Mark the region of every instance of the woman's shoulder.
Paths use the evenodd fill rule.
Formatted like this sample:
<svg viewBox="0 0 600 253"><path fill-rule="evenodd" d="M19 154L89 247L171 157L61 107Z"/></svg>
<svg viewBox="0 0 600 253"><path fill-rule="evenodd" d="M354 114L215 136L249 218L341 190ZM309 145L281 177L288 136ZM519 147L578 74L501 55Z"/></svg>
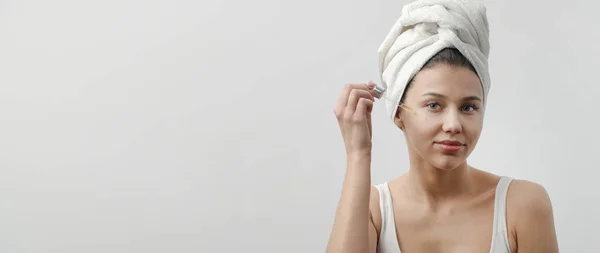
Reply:
<svg viewBox="0 0 600 253"><path fill-rule="evenodd" d="M523 211L522 209L530 211L527 212L546 212L551 211L551 201L548 193L545 187L536 182L522 179L513 179L508 189L507 198L508 206L512 209L517 209Z"/></svg>
<svg viewBox="0 0 600 253"><path fill-rule="evenodd" d="M544 252L558 252L554 222L552 203L548 193L544 186L539 183L527 180L519 179L513 179L508 190L507 197L506 215L509 232L512 236L520 251L528 251L531 249L541 250Z"/></svg>
<svg viewBox="0 0 600 253"><path fill-rule="evenodd" d="M379 234L382 223L381 206L381 201L387 201L386 197L392 199L390 185L395 183L393 182L399 179L397 178L392 180L378 183L371 185L370 195L369 200L369 214L371 221L373 224L377 233ZM384 193L380 191L387 191Z"/></svg>
<svg viewBox="0 0 600 253"><path fill-rule="evenodd" d="M381 209L381 200L385 201L384 197L385 198L392 198L392 191L394 191L394 187L398 185L406 173L398 177L388 181L378 183L371 186L369 201L369 214L370 218L374 225L378 234L381 227L382 220ZM384 195L379 191L387 191L388 195Z"/></svg>
<svg viewBox="0 0 600 253"><path fill-rule="evenodd" d="M504 176L488 173L492 177L496 178L496 180L503 178L511 180L507 190L507 208L517 211L520 213L524 211L527 212L546 212L551 211L551 203L548 192L544 186L536 182L528 180L515 178L508 176Z"/></svg>

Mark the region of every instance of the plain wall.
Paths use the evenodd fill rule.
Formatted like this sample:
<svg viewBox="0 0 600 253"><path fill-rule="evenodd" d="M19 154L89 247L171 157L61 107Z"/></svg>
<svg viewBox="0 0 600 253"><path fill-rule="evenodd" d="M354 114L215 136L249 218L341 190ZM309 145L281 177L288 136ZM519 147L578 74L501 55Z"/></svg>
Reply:
<svg viewBox="0 0 600 253"><path fill-rule="evenodd" d="M191 252L323 252L329 236L345 170L344 145L332 109L343 84L350 82L378 81L376 51L407 1L290 1L268 0L249 1L131 0L76 1L6 0L0 2L0 253ZM491 38L490 68L492 81L483 134L469 161L472 165L497 174L538 182L546 187L553 201L560 252L600 252L600 190L598 166L600 162L598 97L599 35L597 21L599 4L592 1L497 1L487 1ZM382 102L374 107L373 184L389 180L407 171L407 153L403 136L388 117Z"/></svg>

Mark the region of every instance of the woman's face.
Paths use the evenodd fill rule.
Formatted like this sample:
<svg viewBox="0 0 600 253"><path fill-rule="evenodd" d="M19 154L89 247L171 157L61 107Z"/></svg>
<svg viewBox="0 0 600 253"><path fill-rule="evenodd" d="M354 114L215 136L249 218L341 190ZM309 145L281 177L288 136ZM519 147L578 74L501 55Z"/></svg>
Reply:
<svg viewBox="0 0 600 253"><path fill-rule="evenodd" d="M476 145L482 130L484 113L483 102L483 90L478 76L472 71L464 67L458 67L445 64L439 64L429 68L421 70L415 77L405 96L404 104L413 110L399 109L394 122L402 129L405 135L411 156L437 168L447 170L453 169L464 163Z"/></svg>

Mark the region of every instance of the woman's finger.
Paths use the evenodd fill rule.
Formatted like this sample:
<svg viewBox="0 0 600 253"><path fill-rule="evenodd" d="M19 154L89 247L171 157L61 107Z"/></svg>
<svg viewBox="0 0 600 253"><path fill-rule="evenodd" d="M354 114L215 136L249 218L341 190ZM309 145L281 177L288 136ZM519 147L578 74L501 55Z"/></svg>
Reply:
<svg viewBox="0 0 600 253"><path fill-rule="evenodd" d="M364 83L360 83L356 84L346 84L342 90L338 100L338 104L343 106L344 107L347 105L349 96L351 91L355 89L369 90L369 87Z"/></svg>
<svg viewBox="0 0 600 253"><path fill-rule="evenodd" d="M360 121L369 119L368 115L372 109L373 101L374 100L363 97L362 96L359 100L357 105L355 114L353 116L354 119Z"/></svg>
<svg viewBox="0 0 600 253"><path fill-rule="evenodd" d="M363 89L355 89L353 90L352 90L348 99L348 102L346 106L346 111L347 109L348 113L354 114L354 111L356 111L356 107L358 103L359 99L363 98L371 100L373 100L373 96L370 92L370 91Z"/></svg>

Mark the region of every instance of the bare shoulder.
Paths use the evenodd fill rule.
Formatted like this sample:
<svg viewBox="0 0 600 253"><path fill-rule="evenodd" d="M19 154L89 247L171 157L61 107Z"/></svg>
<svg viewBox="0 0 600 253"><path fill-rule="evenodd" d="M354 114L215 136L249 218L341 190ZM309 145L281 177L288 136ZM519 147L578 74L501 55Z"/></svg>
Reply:
<svg viewBox="0 0 600 253"><path fill-rule="evenodd" d="M508 191L508 198L507 200L511 209L517 210L521 212L534 213L538 214L552 212L552 206L550 197L545 187L538 183L526 180L514 179L511 184Z"/></svg>
<svg viewBox="0 0 600 253"><path fill-rule="evenodd" d="M526 180L520 180L514 179L511 184L508 191L507 202L507 216L509 229L518 248L518 252L522 253L539 252L558 252L557 240L555 230L552 203L549 195L545 187L538 183Z"/></svg>

